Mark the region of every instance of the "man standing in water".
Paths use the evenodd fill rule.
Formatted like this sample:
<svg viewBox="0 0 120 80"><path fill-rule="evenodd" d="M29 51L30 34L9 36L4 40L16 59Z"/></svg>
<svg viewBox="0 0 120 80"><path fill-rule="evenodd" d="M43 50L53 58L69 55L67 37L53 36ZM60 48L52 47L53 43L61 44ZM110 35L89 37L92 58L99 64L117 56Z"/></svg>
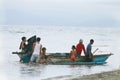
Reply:
<svg viewBox="0 0 120 80"><path fill-rule="evenodd" d="M21 39L23 40L21 41L19 49L20 49L22 54L20 56L20 62L22 62L22 57L26 55L25 53L26 45L26 37L22 37Z"/></svg>
<svg viewBox="0 0 120 80"><path fill-rule="evenodd" d="M36 40L37 41L33 43L33 51L30 61L30 63L34 62L39 63L41 50L42 49L42 45L40 43L41 38L40 40L39 36Z"/></svg>
<svg viewBox="0 0 120 80"><path fill-rule="evenodd" d="M95 42L93 41L95 40L91 39L89 44L87 45L86 52L86 60L88 61L92 61L93 59L92 48L92 44Z"/></svg>
<svg viewBox="0 0 120 80"><path fill-rule="evenodd" d="M81 55L83 49L84 52L84 56L86 52L85 49L83 42L83 41L84 40L80 39L78 44L76 46L76 52L79 58Z"/></svg>
<svg viewBox="0 0 120 80"><path fill-rule="evenodd" d="M26 45L26 37L22 37L21 39L23 40L21 41L19 49L23 52L24 52Z"/></svg>

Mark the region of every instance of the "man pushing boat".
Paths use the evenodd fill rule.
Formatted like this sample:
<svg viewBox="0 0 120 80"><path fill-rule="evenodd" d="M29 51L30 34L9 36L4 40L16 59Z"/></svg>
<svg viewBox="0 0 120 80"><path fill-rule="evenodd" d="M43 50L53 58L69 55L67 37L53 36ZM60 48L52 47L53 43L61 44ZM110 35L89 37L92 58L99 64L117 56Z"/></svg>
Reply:
<svg viewBox="0 0 120 80"><path fill-rule="evenodd" d="M90 39L90 43L87 45L86 52L86 60L89 61L93 61L93 57L92 50L92 46L94 42L94 40L92 39Z"/></svg>
<svg viewBox="0 0 120 80"><path fill-rule="evenodd" d="M33 51L30 61L30 63L37 62L35 63L39 63L41 50L42 50L42 46L40 42L41 38L38 37L36 40L37 41L33 43Z"/></svg>

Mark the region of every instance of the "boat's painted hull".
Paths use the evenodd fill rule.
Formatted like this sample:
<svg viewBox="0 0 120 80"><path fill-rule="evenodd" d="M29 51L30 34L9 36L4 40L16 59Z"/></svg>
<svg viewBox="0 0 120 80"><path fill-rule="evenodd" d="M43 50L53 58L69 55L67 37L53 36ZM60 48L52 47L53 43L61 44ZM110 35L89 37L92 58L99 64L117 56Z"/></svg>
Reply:
<svg viewBox="0 0 120 80"><path fill-rule="evenodd" d="M56 62L54 63L50 62L44 64L58 65L101 65L107 63L105 62L72 62L68 61L70 62Z"/></svg>
<svg viewBox="0 0 120 80"><path fill-rule="evenodd" d="M108 58L111 54L112 56L111 52L110 54L106 54L94 55L93 57L93 61L96 62L105 62ZM69 58L69 53L57 53L55 54L49 55L50 58L54 58L58 59L62 58L63 59L69 59L70 57ZM80 61L85 62L85 58L86 60L85 56L82 56L78 58L79 60Z"/></svg>
<svg viewBox="0 0 120 80"><path fill-rule="evenodd" d="M50 55L49 56L54 63L45 63L48 64L61 65L100 65L106 63L105 61L107 60L110 55L111 55L113 54L108 54L94 55L93 60L92 62L86 62L85 58L86 60L85 56L81 56L81 57L76 59L76 61L72 62L70 62L70 57L69 59L68 53L61 53L57 54L59 53L55 53ZM25 54L18 54L18 55L22 60L23 63L28 63L30 61L30 57L32 56Z"/></svg>

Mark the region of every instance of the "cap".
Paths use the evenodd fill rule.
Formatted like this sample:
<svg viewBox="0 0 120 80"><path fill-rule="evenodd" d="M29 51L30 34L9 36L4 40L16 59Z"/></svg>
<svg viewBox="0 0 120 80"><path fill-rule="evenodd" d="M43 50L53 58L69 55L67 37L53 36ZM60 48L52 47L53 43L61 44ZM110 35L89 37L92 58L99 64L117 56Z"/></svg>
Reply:
<svg viewBox="0 0 120 80"><path fill-rule="evenodd" d="M82 43L83 41L84 40L80 39L79 42Z"/></svg>

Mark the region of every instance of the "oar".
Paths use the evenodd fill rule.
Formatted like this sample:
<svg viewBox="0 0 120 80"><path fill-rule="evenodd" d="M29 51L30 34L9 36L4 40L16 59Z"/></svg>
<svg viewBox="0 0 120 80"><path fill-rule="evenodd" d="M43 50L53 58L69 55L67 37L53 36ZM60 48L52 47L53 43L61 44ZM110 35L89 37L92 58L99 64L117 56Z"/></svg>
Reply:
<svg viewBox="0 0 120 80"><path fill-rule="evenodd" d="M97 48L93 53L93 54L98 50L100 49Z"/></svg>

